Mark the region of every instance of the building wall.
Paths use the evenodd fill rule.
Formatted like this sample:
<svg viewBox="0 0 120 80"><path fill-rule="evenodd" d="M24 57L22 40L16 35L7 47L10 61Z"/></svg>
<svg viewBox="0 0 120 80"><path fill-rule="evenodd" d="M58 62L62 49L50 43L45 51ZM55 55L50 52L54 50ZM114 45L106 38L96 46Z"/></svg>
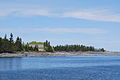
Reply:
<svg viewBox="0 0 120 80"><path fill-rule="evenodd" d="M30 44L29 46L34 48L37 47L39 51L46 51L44 49L44 45L39 45L41 44L38 45L34 44Z"/></svg>

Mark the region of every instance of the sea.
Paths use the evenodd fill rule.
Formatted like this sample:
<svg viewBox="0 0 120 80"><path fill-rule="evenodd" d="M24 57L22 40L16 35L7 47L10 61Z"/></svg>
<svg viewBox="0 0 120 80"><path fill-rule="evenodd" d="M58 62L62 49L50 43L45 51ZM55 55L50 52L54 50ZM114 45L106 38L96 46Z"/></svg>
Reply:
<svg viewBox="0 0 120 80"><path fill-rule="evenodd" d="M120 80L120 56L66 56L64 57L31 57L13 58L0 58L0 80Z"/></svg>

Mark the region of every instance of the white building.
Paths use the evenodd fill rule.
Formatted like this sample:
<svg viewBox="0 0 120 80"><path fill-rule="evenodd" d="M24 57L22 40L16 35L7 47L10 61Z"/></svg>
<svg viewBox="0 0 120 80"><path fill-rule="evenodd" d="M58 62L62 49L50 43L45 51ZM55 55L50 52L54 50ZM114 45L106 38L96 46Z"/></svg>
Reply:
<svg viewBox="0 0 120 80"><path fill-rule="evenodd" d="M34 42L30 42L29 45L31 47L36 48L34 47L38 48L39 51L45 51L44 48L44 43L40 42L38 42L32 41Z"/></svg>

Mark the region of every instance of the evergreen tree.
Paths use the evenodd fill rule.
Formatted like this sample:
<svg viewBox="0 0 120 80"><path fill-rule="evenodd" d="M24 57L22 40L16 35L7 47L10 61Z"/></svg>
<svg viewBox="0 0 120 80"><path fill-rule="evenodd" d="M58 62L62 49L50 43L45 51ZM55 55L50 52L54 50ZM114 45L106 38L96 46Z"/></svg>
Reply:
<svg viewBox="0 0 120 80"><path fill-rule="evenodd" d="M24 45L24 49L25 51L29 51L29 46L28 45Z"/></svg>
<svg viewBox="0 0 120 80"><path fill-rule="evenodd" d="M23 50L22 39L18 37L17 38L15 42L15 45L17 49L17 51L22 51Z"/></svg>
<svg viewBox="0 0 120 80"><path fill-rule="evenodd" d="M100 51L105 52L105 49L103 48L101 49L100 50Z"/></svg>
<svg viewBox="0 0 120 80"><path fill-rule="evenodd" d="M14 52L13 47L11 45L10 41L7 39L2 39L1 44L2 42L1 47L1 52L7 52L11 53Z"/></svg>
<svg viewBox="0 0 120 80"><path fill-rule="evenodd" d="M68 45L62 46L64 45L59 45L58 47L58 45L54 47L54 50L57 51L67 51L68 52L73 51L71 52L76 51L103 51L104 52L105 51L104 48L100 49L95 49L95 48L91 46L77 45Z"/></svg>
<svg viewBox="0 0 120 80"><path fill-rule="evenodd" d="M35 49L34 47L30 47L28 43L26 45L22 43L22 39L18 37L17 36L15 43L13 39L13 35L11 32L10 37L11 38L7 39L7 35L5 34L4 38L1 38L0 36L0 53L2 53L6 52L10 53L18 51L38 51L38 47L36 45ZM104 48L98 49L95 48L91 46L77 45L58 45L53 47L51 46L49 41L46 40L44 43L44 48L47 52L62 51L68 51L66 52L73 51L71 52L76 51L100 51L105 52L105 49Z"/></svg>
<svg viewBox="0 0 120 80"><path fill-rule="evenodd" d="M14 43L13 36L12 32L10 35L10 43Z"/></svg>
<svg viewBox="0 0 120 80"><path fill-rule="evenodd" d="M2 51L2 38L0 38L0 54Z"/></svg>
<svg viewBox="0 0 120 80"><path fill-rule="evenodd" d="M50 45L50 42L46 40L46 42L44 42L44 49L48 52L54 52L54 48Z"/></svg>
<svg viewBox="0 0 120 80"><path fill-rule="evenodd" d="M38 47L36 47L32 50L37 51L38 51Z"/></svg>
<svg viewBox="0 0 120 80"><path fill-rule="evenodd" d="M5 33L4 39L7 39L7 35Z"/></svg>

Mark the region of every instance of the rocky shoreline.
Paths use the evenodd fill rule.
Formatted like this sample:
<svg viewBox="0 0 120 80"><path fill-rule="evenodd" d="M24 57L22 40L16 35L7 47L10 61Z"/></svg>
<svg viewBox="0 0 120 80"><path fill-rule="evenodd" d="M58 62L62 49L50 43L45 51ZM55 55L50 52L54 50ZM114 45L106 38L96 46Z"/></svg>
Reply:
<svg viewBox="0 0 120 80"><path fill-rule="evenodd" d="M55 57L60 56L65 56L78 55L73 53L69 52L71 53L67 52L57 52L51 53L53 52L19 52L15 53L4 53L0 54L0 57L53 57L57 56Z"/></svg>
<svg viewBox="0 0 120 80"><path fill-rule="evenodd" d="M96 55L96 54L94 54L94 53L100 53L101 54L102 53L102 54L106 54L106 55L104 55L104 56L120 56L120 55L117 55L117 53L115 53L116 55L109 55L110 53L113 53L113 52L54 52L53 54L52 52L17 52L17 53L1 53L0 56L2 58L2 57L6 57L7 58L7 57L59 57L59 56L78 56L78 55L83 55L83 56L103 56L103 55ZM92 55L91 53L93 53ZM108 54L108 55L107 55Z"/></svg>

